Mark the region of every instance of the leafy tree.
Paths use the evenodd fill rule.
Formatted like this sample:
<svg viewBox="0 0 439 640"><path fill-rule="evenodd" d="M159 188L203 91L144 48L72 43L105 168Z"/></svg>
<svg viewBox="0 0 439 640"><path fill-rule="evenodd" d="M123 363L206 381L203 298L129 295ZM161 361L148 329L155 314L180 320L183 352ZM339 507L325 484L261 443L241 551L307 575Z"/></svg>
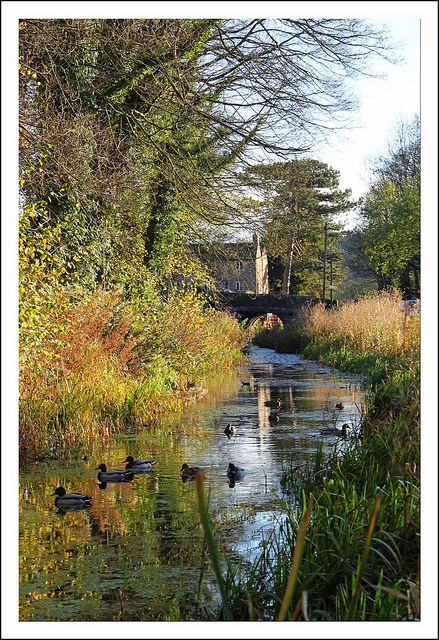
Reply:
<svg viewBox="0 0 439 640"><path fill-rule="evenodd" d="M387 154L376 160L373 168L374 180L368 193L362 203L361 210L363 223L359 230L362 251L374 269L379 287L396 286L401 289L405 296L418 297L420 293L420 132L419 119L417 115L410 123L401 123L390 141Z"/></svg>
<svg viewBox="0 0 439 640"><path fill-rule="evenodd" d="M420 192L418 182L412 179L404 181L399 187L393 182L388 180L380 182L367 197L363 203L362 212L367 222L363 232L363 242L364 252L372 264L378 276L380 288L391 285L399 287L406 295L419 296L420 244Z"/></svg>
<svg viewBox="0 0 439 640"><path fill-rule="evenodd" d="M315 160L302 159L283 163L275 163L268 165L256 165L247 169L242 181L257 193L260 200L258 207L263 212L261 221L269 255L273 259L277 259L277 265L282 264L283 271L282 284L282 293L289 293L292 281L294 292L321 295L322 288L325 236L331 235L341 229L336 220L336 215L354 206L350 200L351 190L339 190L339 172L322 162ZM341 275L340 264L341 252L337 244L330 241L332 247L334 274L337 281Z"/></svg>
<svg viewBox="0 0 439 640"><path fill-rule="evenodd" d="M384 34L359 20L104 20L34 19L20 21L20 175L23 197L29 202L45 200L51 225L77 210L76 218L61 240L67 252L80 258L77 271L90 287L97 281L106 286L124 280L124 271L138 271L141 281L151 269L163 280L172 277L173 254L192 236L206 236L206 227L232 222L236 214L236 177L233 172L236 162L248 159L255 150L288 155L308 147L329 125L342 126L354 103L343 79L365 71L368 60L377 55L386 56L389 50Z"/></svg>
<svg viewBox="0 0 439 640"><path fill-rule="evenodd" d="M355 229L344 232L343 237L340 241L340 246L343 252L343 269L345 275L337 290L337 299L342 300L347 300L359 297L370 292L375 291L378 287L378 277L370 260L363 250L363 236L360 230Z"/></svg>
<svg viewBox="0 0 439 640"><path fill-rule="evenodd" d="M401 121L396 125L395 130L388 142L387 148L387 152L383 155L375 159L372 163L372 172L375 178L374 183L387 180L392 181L400 187L407 181L414 180L419 182L421 169L420 122L419 116L415 115L411 121Z"/></svg>

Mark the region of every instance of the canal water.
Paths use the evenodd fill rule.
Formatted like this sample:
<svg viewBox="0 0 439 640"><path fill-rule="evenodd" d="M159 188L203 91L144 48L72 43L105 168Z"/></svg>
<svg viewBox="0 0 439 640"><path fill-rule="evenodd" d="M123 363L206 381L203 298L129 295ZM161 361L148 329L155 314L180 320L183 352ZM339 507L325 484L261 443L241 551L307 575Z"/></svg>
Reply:
<svg viewBox="0 0 439 640"><path fill-rule="evenodd" d="M360 378L303 359L299 356L251 346L248 363L238 370L209 383L209 391L202 400L190 406L178 420L155 431L118 435L110 445L77 452L65 459L31 464L22 469L20 475L20 619L32 621L140 621L197 619L198 609L212 591L208 573L203 568L203 537L199 519L195 482L182 482L180 469L183 462L204 469L211 521L220 548L231 557L249 559L256 558L265 539L274 533L282 520L285 502L294 498L282 493L282 474L290 465L301 466L311 459L323 438L325 451L349 445L336 436L321 436L320 429L348 423L353 431L359 425L363 399ZM111 469L123 469L126 455L157 460L151 473L136 476L132 482L98 486L96 467L103 462ZM54 505L53 492L58 485L92 496L92 508L77 512L61 513ZM242 480L230 484L226 474L230 462L246 471ZM236 436L228 438L223 431L229 422L236 427ZM270 409L265 403L278 400L282 403L280 409ZM273 410L280 416L277 424L270 423L269 416ZM335 408L341 402L344 409Z"/></svg>

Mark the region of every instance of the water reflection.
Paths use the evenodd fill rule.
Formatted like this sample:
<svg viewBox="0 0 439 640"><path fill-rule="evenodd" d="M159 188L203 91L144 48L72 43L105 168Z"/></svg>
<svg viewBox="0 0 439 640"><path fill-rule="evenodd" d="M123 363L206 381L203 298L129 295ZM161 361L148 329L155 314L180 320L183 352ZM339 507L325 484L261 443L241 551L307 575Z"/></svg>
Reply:
<svg viewBox="0 0 439 640"><path fill-rule="evenodd" d="M182 463L204 470L211 522L220 545L239 555L253 556L282 519L278 499L282 471L288 463L305 464L322 439L322 428L358 425L362 399L358 379L306 361L294 355L278 354L266 349L251 348L251 361L245 370L221 376L202 400L188 409L176 425L164 425L161 430L119 435L109 447L97 446L62 461L36 463L22 470L20 498L20 620L180 620L196 615L198 586L203 546L203 535L199 520L195 482L181 474ZM136 474L130 482L96 483L96 467L102 459L115 469L131 454L140 459L153 459L157 461L152 472ZM92 505L85 510L57 513L51 494L59 485L83 492L92 497ZM227 477L230 463L245 470L244 477ZM341 439L331 435L323 437L325 449L329 451ZM228 424L236 428L233 437L226 437L225 430ZM274 411L278 416L277 424L270 424L269 417ZM280 409L265 405L280 399ZM206 583L204 579L200 596L206 597ZM334 409L341 402L344 409Z"/></svg>

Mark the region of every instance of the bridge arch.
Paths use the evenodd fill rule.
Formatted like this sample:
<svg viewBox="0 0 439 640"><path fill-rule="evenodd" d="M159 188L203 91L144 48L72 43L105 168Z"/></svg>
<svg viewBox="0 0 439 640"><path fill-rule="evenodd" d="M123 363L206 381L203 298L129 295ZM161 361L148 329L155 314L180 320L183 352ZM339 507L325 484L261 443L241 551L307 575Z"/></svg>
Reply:
<svg viewBox="0 0 439 640"><path fill-rule="evenodd" d="M249 328L254 325L261 320L267 327L270 321L266 317L268 314L274 316L273 322L271 322L271 325L274 326L277 324L283 327L292 319L290 318L282 318L278 315L269 311L265 314L259 315L255 315L250 317L240 318L240 321L244 323L247 328ZM275 321L278 320L279 322Z"/></svg>

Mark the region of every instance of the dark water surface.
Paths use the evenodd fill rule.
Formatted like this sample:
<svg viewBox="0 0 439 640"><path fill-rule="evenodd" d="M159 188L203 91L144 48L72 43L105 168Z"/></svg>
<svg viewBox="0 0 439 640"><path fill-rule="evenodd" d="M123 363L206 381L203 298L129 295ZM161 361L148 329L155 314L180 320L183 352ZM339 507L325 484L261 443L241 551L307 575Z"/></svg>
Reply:
<svg viewBox="0 0 439 640"><path fill-rule="evenodd" d="M195 483L181 481L180 469L183 462L205 469L211 519L221 548L247 559L257 555L262 541L282 518L282 499L291 499L282 495L280 480L289 463L306 464L321 441L320 429L327 426L359 423L362 398L360 379L305 360L294 354L280 354L268 349L251 347L248 365L209 384L209 394L186 410L179 420L157 431L117 436L110 446L95 448L64 460L33 463L20 471L20 619L36 621L181 620L197 618L195 603L206 599L207 579L200 581L203 541L199 521ZM103 461L110 468L124 469L124 458L129 454L139 458L153 458L158 461L151 473L136 476L132 482L99 487L95 468ZM91 508L80 512L59 513L51 495L58 485L93 496ZM244 478L231 487L226 474L230 461L246 470ZM263 403L280 398L279 424L269 424L268 417L272 410ZM229 440L223 432L228 422L236 425L237 435ZM325 436L325 449L330 450L341 439ZM340 401L344 406L342 411L334 408ZM240 384L242 380L251 381L250 386Z"/></svg>

